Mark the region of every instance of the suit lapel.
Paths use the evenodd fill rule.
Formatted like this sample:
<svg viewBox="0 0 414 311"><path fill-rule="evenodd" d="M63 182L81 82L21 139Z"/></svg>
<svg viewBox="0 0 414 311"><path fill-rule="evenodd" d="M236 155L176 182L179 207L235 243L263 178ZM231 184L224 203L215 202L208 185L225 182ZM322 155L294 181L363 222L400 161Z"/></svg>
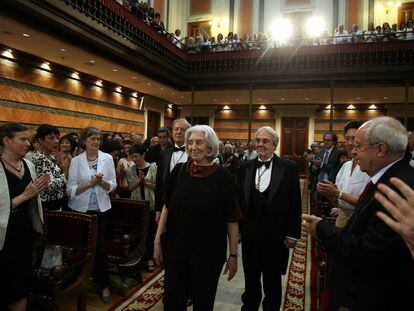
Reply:
<svg viewBox="0 0 414 311"><path fill-rule="evenodd" d="M272 167L271 181L269 186L270 188L268 199L268 203L270 203L274 197L277 192L284 173L285 168L284 166L280 166L280 162L278 157L275 155L273 160Z"/></svg>
<svg viewBox="0 0 414 311"><path fill-rule="evenodd" d="M163 174L164 175L163 178L164 183L165 183L170 172L170 167L171 159L173 152L173 147L169 147L171 148L166 148L164 151L164 155L163 160L164 158L163 168L165 168Z"/></svg>
<svg viewBox="0 0 414 311"><path fill-rule="evenodd" d="M257 159L254 159L256 160L250 162L248 166L247 164L246 167L244 179L244 191L245 199L248 206L250 202L251 188L251 184L252 184L255 171L256 167Z"/></svg>

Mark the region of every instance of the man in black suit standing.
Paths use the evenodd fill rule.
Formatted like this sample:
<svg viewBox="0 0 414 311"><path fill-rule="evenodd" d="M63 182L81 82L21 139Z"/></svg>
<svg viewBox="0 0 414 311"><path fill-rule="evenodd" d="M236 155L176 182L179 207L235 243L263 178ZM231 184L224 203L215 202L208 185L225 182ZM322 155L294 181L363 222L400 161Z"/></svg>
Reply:
<svg viewBox="0 0 414 311"><path fill-rule="evenodd" d="M329 175L335 168L338 164L338 150L336 146L338 139L337 134L329 132L324 134L323 139L325 148L316 154L313 164L318 168L318 181L321 182L325 179L328 180ZM335 183L335 178L330 181Z"/></svg>
<svg viewBox="0 0 414 311"><path fill-rule="evenodd" d="M170 131L167 127L162 127L157 130L158 144L149 148L145 156L146 161L150 163L155 162L159 168L160 165L160 156L163 151L167 148L172 147L172 145L169 141L170 137Z"/></svg>
<svg viewBox="0 0 414 311"><path fill-rule="evenodd" d="M159 164L157 169L156 184L155 199L156 221L158 223L162 209L164 204L163 199L164 190L168 177L176 164L181 163L187 162L188 156L185 150L185 133L187 129L191 126L185 118L173 120L172 137L175 145L170 145L160 153Z"/></svg>
<svg viewBox="0 0 414 311"><path fill-rule="evenodd" d="M300 222L301 208L301 198L298 166L294 162L277 157L274 153L279 142L279 138L275 130L268 126L258 129L255 136L258 158L245 163L240 172L240 200L244 217L241 224L242 253L245 281L245 291L242 296L243 305L242 310L247 311L258 311L262 298L262 288L261 279L263 275L263 287L265 296L262 303L264 311L278 311L281 303L281 275L285 274L288 262L289 249L294 247L301 234Z"/></svg>
<svg viewBox="0 0 414 311"><path fill-rule="evenodd" d="M337 310L342 307L354 311L379 311L412 310L412 303L410 298L414 290L414 265L408 249L400 236L390 228L375 214L379 211L388 213L374 197L378 183L384 184L399 192L390 182L390 177L396 177L402 180L410 187L414 188L414 168L410 167L404 156L407 143L407 131L398 120L390 117L380 117L367 122L357 130L353 152L358 161L361 171L366 172L371 178L371 183L367 184L356 205L354 213L347 225L340 230L330 223L312 215L303 215L303 227L314 236L327 251L332 260L332 267L329 277L329 310Z"/></svg>

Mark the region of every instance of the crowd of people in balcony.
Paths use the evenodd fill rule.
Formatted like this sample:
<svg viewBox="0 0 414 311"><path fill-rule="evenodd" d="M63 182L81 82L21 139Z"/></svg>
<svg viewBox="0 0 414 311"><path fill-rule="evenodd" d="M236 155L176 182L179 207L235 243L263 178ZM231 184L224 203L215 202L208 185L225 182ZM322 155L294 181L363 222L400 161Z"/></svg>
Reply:
<svg viewBox="0 0 414 311"><path fill-rule="evenodd" d="M328 31L323 31L319 37L310 37L306 35L306 31L300 25L296 30L296 37L282 40L275 38L271 31L266 33L248 34L239 35L233 32L229 32L225 37L221 32L215 37L206 33L202 33L195 37L188 36L182 38L180 29L176 29L173 33L168 32L161 20L161 15L157 12L145 2L118 0L125 8L129 10L139 18L152 27L159 33L166 36L169 40L179 48L190 54L205 52L210 52L233 51L263 49L305 45L310 46L337 44L342 44L361 43L414 40L413 20L411 19L398 25L395 23L390 26L388 22L384 22L381 27L369 22L367 30L361 30L359 26L355 24L347 31L341 23L333 32L333 36L329 35Z"/></svg>

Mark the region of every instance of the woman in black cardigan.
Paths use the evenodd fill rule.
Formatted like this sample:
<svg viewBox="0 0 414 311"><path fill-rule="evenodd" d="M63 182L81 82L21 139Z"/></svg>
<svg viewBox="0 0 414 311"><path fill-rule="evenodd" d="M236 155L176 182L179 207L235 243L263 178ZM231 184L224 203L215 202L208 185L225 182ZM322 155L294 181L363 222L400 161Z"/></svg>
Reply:
<svg viewBox="0 0 414 311"><path fill-rule="evenodd" d="M164 310L170 310L177 311L186 310L187 294L191 290L193 297L194 310L213 310L216 291L218 282L224 263L226 263L224 274L228 273L228 280L232 279L237 271L238 223L240 212L236 205L236 197L232 179L227 170L219 166L216 162L219 141L213 129L205 125L197 125L187 130L185 144L190 160L186 163L178 164L171 173L167 184L166 195L166 204L163 209L154 243L154 258L158 264L162 264L165 258L165 289ZM165 232L165 255L160 247L161 236ZM229 256L227 256L227 236L229 241Z"/></svg>

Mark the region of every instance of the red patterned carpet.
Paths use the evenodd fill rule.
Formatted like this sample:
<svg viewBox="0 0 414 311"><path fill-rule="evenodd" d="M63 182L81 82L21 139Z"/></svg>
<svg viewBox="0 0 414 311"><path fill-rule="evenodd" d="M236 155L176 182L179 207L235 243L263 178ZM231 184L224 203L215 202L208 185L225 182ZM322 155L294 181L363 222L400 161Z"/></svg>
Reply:
<svg viewBox="0 0 414 311"><path fill-rule="evenodd" d="M298 243L292 254L288 272L285 279L285 293L282 305L281 310L286 311L314 311L316 303L311 286L314 282L312 280L313 271L311 271L313 266L311 261L313 257L312 252L313 247L310 239L307 234L302 233L302 238ZM162 305L163 281L164 271L160 270L156 272L139 287L135 289L111 307L111 311L118 311L122 310L129 311L144 311L151 310L155 311L162 310ZM239 299L243 289L243 282L242 271L240 269L237 284L231 283L223 286L230 286L234 291L229 291L229 287L220 287L220 282L217 296L222 301L216 301L215 310L231 311L232 310L240 310L241 301ZM302 211L308 213L309 196L306 184L303 186L302 199Z"/></svg>

